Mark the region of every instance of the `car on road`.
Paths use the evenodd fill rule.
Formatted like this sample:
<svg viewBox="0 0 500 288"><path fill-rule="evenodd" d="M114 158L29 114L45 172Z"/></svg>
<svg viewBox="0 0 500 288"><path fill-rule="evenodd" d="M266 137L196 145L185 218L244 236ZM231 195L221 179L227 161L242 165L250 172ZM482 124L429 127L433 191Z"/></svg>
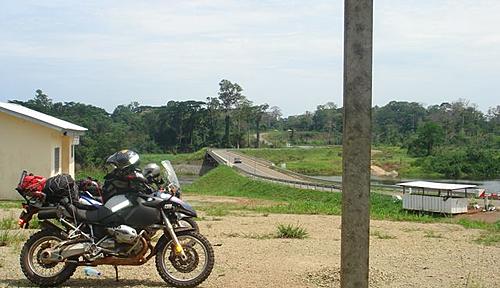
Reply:
<svg viewBox="0 0 500 288"><path fill-rule="evenodd" d="M242 163L242 162L241 158L237 157L235 157L233 163L236 164Z"/></svg>

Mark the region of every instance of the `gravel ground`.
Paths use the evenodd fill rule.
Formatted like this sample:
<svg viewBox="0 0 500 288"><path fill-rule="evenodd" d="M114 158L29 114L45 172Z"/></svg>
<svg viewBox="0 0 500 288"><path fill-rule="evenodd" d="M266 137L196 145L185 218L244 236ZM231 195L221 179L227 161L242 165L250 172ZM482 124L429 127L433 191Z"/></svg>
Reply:
<svg viewBox="0 0 500 288"><path fill-rule="evenodd" d="M202 231L213 244L216 255L216 265L210 277L200 287L339 287L340 273L340 216L306 215L267 215L237 212L240 214L222 217L207 217L199 223ZM500 247L483 246L472 242L482 231L449 224L426 224L403 222L371 221L370 268L370 287L499 287L500 279ZM71 280L64 284L68 287L157 287L166 285L157 274L153 259L145 265L138 267L119 267L121 282L115 283L113 267L103 266L97 268L104 274L99 278L89 278L84 276L82 267L77 270ZM26 280L19 267L18 258L21 243L12 247L0 247L0 287L27 287L31 284ZM308 239L276 239L271 237L278 223L300 225L308 231L309 235ZM11 213L3 211L3 216Z"/></svg>

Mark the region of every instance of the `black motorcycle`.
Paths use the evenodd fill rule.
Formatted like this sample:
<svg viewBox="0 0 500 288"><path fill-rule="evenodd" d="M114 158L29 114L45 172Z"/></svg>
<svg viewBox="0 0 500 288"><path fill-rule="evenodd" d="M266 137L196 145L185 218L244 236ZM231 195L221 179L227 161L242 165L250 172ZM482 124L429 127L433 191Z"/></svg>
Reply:
<svg viewBox="0 0 500 288"><path fill-rule="evenodd" d="M68 187L63 195L51 195L26 189L21 185L27 173L23 171L17 190L25 200L20 218L20 225L26 228L33 215L37 214L42 229L30 237L23 246L20 257L21 268L26 277L35 284L42 286L57 286L70 278L78 266L114 265L116 272L119 265L142 265L155 256L157 271L166 283L176 287L194 287L203 282L211 273L214 263L214 252L208 240L193 228L171 224L178 221L178 212L191 217L196 217L196 211L188 204L170 193L149 193L144 191L127 189L126 192L109 195L102 206L89 209L80 207L73 199L72 187ZM153 238L159 231L163 234L155 244Z"/></svg>
<svg viewBox="0 0 500 288"><path fill-rule="evenodd" d="M155 163L149 163L143 168L141 176L132 176L132 178L144 178L147 184L154 186L153 196L162 197L162 193L169 193L180 199L181 197L181 187L175 171L170 161L164 160L160 162L163 167L164 177L161 176L161 168ZM97 207L101 206L103 201L102 190L97 180L90 177L87 178L78 182L79 196L79 203L84 206ZM173 226L192 227L199 233L199 227L195 220L192 216L177 212L177 221L172 223ZM132 173L137 173L140 171L135 171Z"/></svg>

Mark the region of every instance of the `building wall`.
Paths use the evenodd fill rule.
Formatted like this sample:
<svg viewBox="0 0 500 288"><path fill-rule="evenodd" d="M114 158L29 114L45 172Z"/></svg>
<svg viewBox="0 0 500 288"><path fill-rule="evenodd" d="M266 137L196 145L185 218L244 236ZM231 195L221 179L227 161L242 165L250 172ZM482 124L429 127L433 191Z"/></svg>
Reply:
<svg viewBox="0 0 500 288"><path fill-rule="evenodd" d="M20 175L23 169L34 174L49 177L62 172L69 173L74 175L74 162L71 158L71 150L72 136L65 136L59 131L16 117L0 112L0 199L22 199L14 189L18 183ZM60 147L59 170L55 171L54 155L54 151L56 147Z"/></svg>

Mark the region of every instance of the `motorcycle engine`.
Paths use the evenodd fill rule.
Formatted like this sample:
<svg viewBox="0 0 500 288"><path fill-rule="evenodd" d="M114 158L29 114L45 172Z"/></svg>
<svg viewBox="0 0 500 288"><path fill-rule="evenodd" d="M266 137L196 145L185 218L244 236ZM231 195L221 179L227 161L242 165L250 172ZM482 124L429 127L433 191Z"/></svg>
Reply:
<svg viewBox="0 0 500 288"><path fill-rule="evenodd" d="M118 243L133 244L135 243L138 237L137 231L133 228L129 226L125 225L119 225L121 226L106 229L108 234L114 237Z"/></svg>

